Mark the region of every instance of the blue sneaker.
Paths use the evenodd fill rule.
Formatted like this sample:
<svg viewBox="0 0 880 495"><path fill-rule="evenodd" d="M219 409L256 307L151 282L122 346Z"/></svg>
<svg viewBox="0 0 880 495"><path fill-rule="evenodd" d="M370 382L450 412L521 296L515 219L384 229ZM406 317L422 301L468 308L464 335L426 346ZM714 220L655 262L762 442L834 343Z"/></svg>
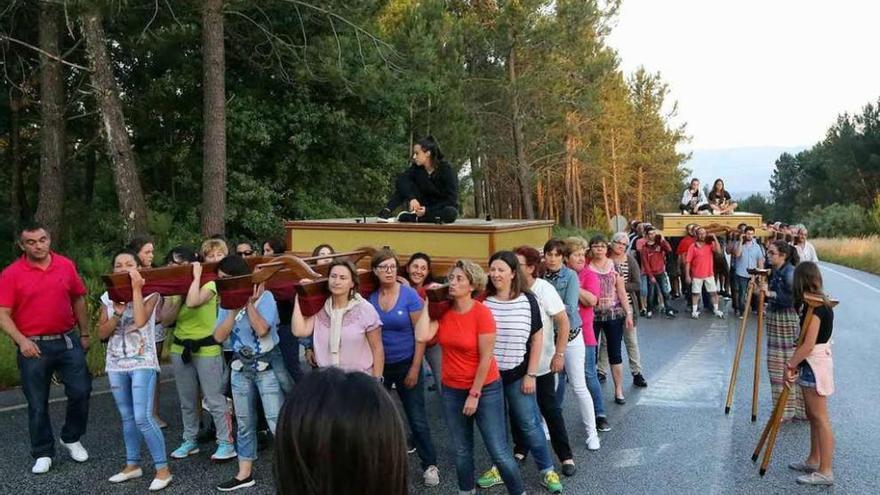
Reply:
<svg viewBox="0 0 880 495"><path fill-rule="evenodd" d="M233 444L228 442L219 442L217 449L211 457L211 460L217 462L229 460L238 457Z"/></svg>
<svg viewBox="0 0 880 495"><path fill-rule="evenodd" d="M171 457L175 459L183 459L191 455L198 454L199 450L198 444L193 440L185 440L179 447L170 454Z"/></svg>

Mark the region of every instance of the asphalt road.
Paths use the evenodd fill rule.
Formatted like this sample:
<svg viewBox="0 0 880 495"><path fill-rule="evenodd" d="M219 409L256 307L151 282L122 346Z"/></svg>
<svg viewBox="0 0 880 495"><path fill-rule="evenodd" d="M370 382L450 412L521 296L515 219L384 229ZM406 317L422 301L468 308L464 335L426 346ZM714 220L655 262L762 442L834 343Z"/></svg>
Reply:
<svg viewBox="0 0 880 495"><path fill-rule="evenodd" d="M568 399L565 412L579 470L575 477L563 479L566 493L584 494L733 493L878 493L874 476L880 456L880 413L877 409L880 368L874 354L880 345L876 311L880 306L880 277L834 265L822 264L826 287L841 303L836 312L834 344L837 393L829 401L837 444L835 463L836 485L832 490L795 485L796 474L786 468L787 463L805 457L809 444L809 426L805 423L786 424L781 428L769 473L762 479L749 458L772 408L766 372L762 361L759 420L750 422L752 368L754 347L754 320L751 324L732 412L725 416L723 409L739 323L732 315L721 321L704 314L698 322L689 318L640 320L639 327L644 373L649 382L648 389L636 389L627 384L627 405L615 406L610 382L603 387L613 431L601 434L602 448L597 452L586 451L584 433L573 427L581 422L574 401ZM0 459L0 494L84 493L105 494L145 493L153 472L148 468L143 479L113 486L105 480L125 463L119 417L103 378L95 381L88 434L82 439L92 458L81 465L60 454L48 475L32 476L23 396L16 390L0 393L0 440L4 452ZM214 485L234 475L235 464L214 465L208 458L213 446L205 444L200 455L170 464L176 478L165 493L216 493ZM412 493L457 493L449 439L439 417L439 404L434 394L428 394L430 422L440 455L441 487L422 488L417 458L411 455ZM172 424L165 434L169 451L177 446L181 431L173 382L163 383L163 416ZM264 452L255 465L258 486L238 493L273 493L270 452ZM522 467L530 493L545 493L530 458ZM60 429L65 403L61 399L51 406L56 435ZM478 472L490 465L482 445L476 448ZM493 494L507 493L500 487L486 491Z"/></svg>

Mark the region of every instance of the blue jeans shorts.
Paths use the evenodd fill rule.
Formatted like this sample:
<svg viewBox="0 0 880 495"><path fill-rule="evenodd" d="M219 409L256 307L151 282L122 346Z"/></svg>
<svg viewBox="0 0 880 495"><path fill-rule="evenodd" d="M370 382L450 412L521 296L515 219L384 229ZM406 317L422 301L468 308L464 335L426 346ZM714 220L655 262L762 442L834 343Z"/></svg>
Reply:
<svg viewBox="0 0 880 495"><path fill-rule="evenodd" d="M799 366L800 374L797 382L801 387L816 388L816 378L812 369L808 362L804 361Z"/></svg>

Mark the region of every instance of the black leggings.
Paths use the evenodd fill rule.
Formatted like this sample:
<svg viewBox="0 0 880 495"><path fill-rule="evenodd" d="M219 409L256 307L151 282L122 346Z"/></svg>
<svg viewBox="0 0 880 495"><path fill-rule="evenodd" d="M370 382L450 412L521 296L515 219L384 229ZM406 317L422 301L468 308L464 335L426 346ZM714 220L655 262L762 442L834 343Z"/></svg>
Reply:
<svg viewBox="0 0 880 495"><path fill-rule="evenodd" d="M566 427L561 407L557 402L556 393L556 374L551 372L536 378L536 397L539 409L546 422L550 434L551 444L558 459L562 462L573 458ZM515 422L511 421L513 442L514 442L514 453L525 455L529 453L528 444L528 439L523 437L522 432L514 426Z"/></svg>
<svg viewBox="0 0 880 495"><path fill-rule="evenodd" d="M447 205L430 205L424 204L426 211L422 217L418 217L417 221L421 223L452 223L458 218L458 211L455 206ZM397 208L402 205L404 209L409 209L409 204L404 204L408 199L405 177L402 175L397 178L395 183L395 187L385 206L385 208L393 212Z"/></svg>
<svg viewBox="0 0 880 495"><path fill-rule="evenodd" d="M615 365L622 364L622 342L625 320L621 318L603 321L594 320L594 329L596 338L598 342L601 332L604 332L607 345L609 361L610 365Z"/></svg>

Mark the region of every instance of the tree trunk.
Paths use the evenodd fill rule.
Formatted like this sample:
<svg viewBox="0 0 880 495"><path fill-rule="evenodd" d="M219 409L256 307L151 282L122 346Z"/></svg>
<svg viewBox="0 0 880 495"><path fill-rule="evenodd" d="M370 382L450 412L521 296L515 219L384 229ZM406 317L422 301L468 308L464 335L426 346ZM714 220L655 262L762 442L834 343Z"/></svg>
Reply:
<svg viewBox="0 0 880 495"><path fill-rule="evenodd" d="M614 207L614 214L619 216L621 212L619 196L619 168L617 160L617 150L614 130L612 128L611 135L611 152L612 174L613 203Z"/></svg>
<svg viewBox="0 0 880 495"><path fill-rule="evenodd" d="M84 192L84 199L85 205L90 207L94 198L94 188L96 176L97 158L94 153L88 153L85 163Z"/></svg>
<svg viewBox="0 0 880 495"><path fill-rule="evenodd" d="M535 218L532 196L531 171L526 157L522 117L520 110L519 98L517 85L515 37L508 56L508 74L511 92L512 130L516 156L516 166L522 209L525 217L530 220Z"/></svg>
<svg viewBox="0 0 880 495"><path fill-rule="evenodd" d="M610 209L609 201L609 197L607 183L605 175L602 175L602 191L604 203L604 207L607 223L609 226L612 217Z"/></svg>
<svg viewBox="0 0 880 495"><path fill-rule="evenodd" d="M474 205L476 218L483 218L485 215L485 204L483 194L484 182L482 166L478 153L470 156L471 174L474 190Z"/></svg>
<svg viewBox="0 0 880 495"><path fill-rule="evenodd" d="M10 92L9 99L10 113L9 136L9 161L12 166L12 178L10 190L10 209L15 238L17 238L20 222L30 215L24 188L24 172L21 154L20 129L20 112L22 105L22 99L20 94L14 87Z"/></svg>
<svg viewBox="0 0 880 495"><path fill-rule="evenodd" d="M41 78L40 85L42 122L40 168L38 204L35 219L46 227L53 237L60 240L60 232L64 195L63 169L65 132L64 103L65 96L61 63L41 53ZM59 56L60 16L56 6L46 1L40 3L39 28L39 40L40 48L51 55Z"/></svg>
<svg viewBox="0 0 880 495"><path fill-rule="evenodd" d="M225 233L227 169L226 162L226 128L225 72L223 0L205 0L202 14L203 24L202 33L203 69L204 161L203 165L201 234L206 237Z"/></svg>
<svg viewBox="0 0 880 495"><path fill-rule="evenodd" d="M643 196L644 192L644 186L643 167L639 165L637 172L637 188L636 219L645 219L643 208L644 208Z"/></svg>
<svg viewBox="0 0 880 495"><path fill-rule="evenodd" d="M143 194L117 88L106 46L106 37L102 24L102 16L98 8L92 8L82 14L81 20L87 54L90 61L92 83L95 89L104 134L107 141L108 153L113 168L116 193L122 219L122 226L127 238L147 234L146 208Z"/></svg>

